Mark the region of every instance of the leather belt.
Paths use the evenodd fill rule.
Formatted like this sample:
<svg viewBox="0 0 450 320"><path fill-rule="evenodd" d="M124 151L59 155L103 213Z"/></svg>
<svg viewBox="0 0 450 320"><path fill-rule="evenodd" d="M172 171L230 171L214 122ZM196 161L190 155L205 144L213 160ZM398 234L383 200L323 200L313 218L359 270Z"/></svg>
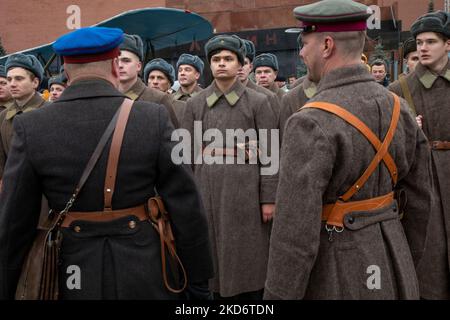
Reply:
<svg viewBox="0 0 450 320"><path fill-rule="evenodd" d="M344 202L339 199L336 203L324 205L322 213L322 221L326 221L328 225L339 227L343 227L344 226L343 222L345 215L351 212L358 211L370 211L379 209L389 205L394 201L394 191L386 195L359 201Z"/></svg>
<svg viewBox="0 0 450 320"><path fill-rule="evenodd" d="M137 217L141 221L149 220L149 215L146 210L145 205L141 205L136 207L117 210L107 211L81 212L68 212L61 226L66 228L70 226L73 221L78 220L96 222L105 222L132 215Z"/></svg>
<svg viewBox="0 0 450 320"><path fill-rule="evenodd" d="M252 159L256 159L257 161L260 151L256 146L246 144L244 145L239 145L233 148L229 148L209 147L209 146L203 149L203 154L209 155L213 157L215 156L232 157L239 157L239 149L244 150L244 158L246 162Z"/></svg>
<svg viewBox="0 0 450 320"><path fill-rule="evenodd" d="M450 150L450 141L430 141L431 148L434 150Z"/></svg>

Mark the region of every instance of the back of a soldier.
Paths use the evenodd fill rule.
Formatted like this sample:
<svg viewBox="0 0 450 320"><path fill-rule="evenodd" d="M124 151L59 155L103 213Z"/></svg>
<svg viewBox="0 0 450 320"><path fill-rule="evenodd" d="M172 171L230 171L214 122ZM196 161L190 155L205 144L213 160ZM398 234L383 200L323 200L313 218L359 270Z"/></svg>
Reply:
<svg viewBox="0 0 450 320"><path fill-rule="evenodd" d="M265 298L280 299L419 299L419 289L415 266L423 252L431 203L430 162L427 140L411 116L404 100L394 103L394 96L376 83L360 60L364 44L367 14L367 6L351 1L323 0L310 5L297 7L293 14L301 21L303 47L300 53L308 68L308 77L318 84L316 95L299 111L288 119L284 128L276 206L277 215L272 230ZM403 220L395 195L401 189L407 194L408 202L401 208L405 213Z"/></svg>
<svg viewBox="0 0 450 320"><path fill-rule="evenodd" d="M329 242L330 234L322 227L318 257L311 275L312 285L308 288L305 298L318 299L327 299L334 296L346 299L376 298L378 291L358 290L356 285L364 280L364 272L370 265L378 265L385 273L380 286L392 292L387 297L385 289L378 297L395 299L398 294L392 280L399 269L404 274L400 281L407 289L407 296L417 296L417 282L411 259L407 257L401 262L398 270L392 269L392 262L388 258L390 254L384 247L386 242L391 244L397 252L409 252L395 205L386 209L377 217L371 217L367 213L353 216L355 222L349 221L344 225L354 232L333 233ZM317 160L328 164L333 173L323 197L323 203L333 203L350 188L366 169L375 155L375 150L369 142L362 134L339 117L320 110L301 110L288 121L303 123L315 123L330 142L324 147L311 135L311 148L324 148L325 157ZM337 74L335 79L326 78L326 83L320 83L318 94L308 102L321 101L335 104L347 110L364 122L377 136L382 142L387 132L392 118L394 100L392 96L385 88L368 78L361 82L339 85L339 79L342 75ZM421 163L428 158L427 142L408 110L406 102L402 100L400 117L394 137L389 150L396 164L400 183L414 183L407 176L419 157ZM382 162L360 191L355 194L351 201L363 200L388 194L392 189L391 176ZM415 235L406 229L407 236L418 237L418 243L423 244L425 229ZM420 176L425 177L423 181L427 181L428 168L420 168ZM415 228L422 218L412 217ZM332 261L336 264L336 273L330 272ZM424 249L414 247L415 242L412 242L413 258L416 249ZM325 287L317 286L317 282L329 284ZM319 176L317 183L322 183ZM346 270L350 272L345 278ZM421 228L426 228L426 223Z"/></svg>
<svg viewBox="0 0 450 320"><path fill-rule="evenodd" d="M115 112L124 100L119 94L117 97L104 98L106 97L57 102L36 113L36 118L24 116L22 122L27 131L28 145L33 147L33 157L35 161L36 167L42 168L40 174L47 178L43 181L45 192L48 196L51 207L59 210L63 209L92 153ZM155 168L157 164L157 154L153 151L158 149L159 140L155 139L160 133L159 129L169 117L162 106L145 102L135 102L127 125L120 158L117 180L118 189L114 194L113 207L118 209L131 207L144 203L150 194L154 193L155 173ZM88 180L74 207L75 211L88 211L103 210L103 181L99 178L105 175L107 156L106 151L92 173L92 179ZM136 177L140 177L141 183L133 183ZM39 132L49 132L45 136Z"/></svg>

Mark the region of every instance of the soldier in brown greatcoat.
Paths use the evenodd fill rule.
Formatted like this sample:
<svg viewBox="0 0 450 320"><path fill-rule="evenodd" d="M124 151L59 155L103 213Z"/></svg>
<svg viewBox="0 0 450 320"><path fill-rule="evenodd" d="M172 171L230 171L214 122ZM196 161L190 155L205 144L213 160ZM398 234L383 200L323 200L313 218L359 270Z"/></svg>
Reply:
<svg viewBox="0 0 450 320"><path fill-rule="evenodd" d="M0 112L9 107L14 103L14 101L12 97L8 87L6 70L4 66L0 65Z"/></svg>
<svg viewBox="0 0 450 320"><path fill-rule="evenodd" d="M213 131L223 136L223 142L216 139L209 144L202 144L197 154L193 148L195 159L205 159L193 165L194 173L201 190L208 218L210 238L212 245L215 276L210 282L210 288L217 298L261 299L266 278L269 238L269 226L268 221L272 219L277 181L277 172L262 173L268 165L256 160L258 152L252 145L258 145L258 150L264 149L260 129L267 130L269 135L276 126L275 117L266 96L247 88L238 80L237 73L244 63L245 49L243 41L236 36L215 36L206 45L205 50L215 80L209 87L187 101L182 127L188 129L192 138L195 133L198 137ZM228 131L238 130L258 132L254 140L242 145L232 137L233 145L224 142ZM214 163L210 164L206 163L206 159L214 157ZM196 128L196 121L201 121L201 130ZM249 155L241 162L244 153Z"/></svg>
<svg viewBox="0 0 450 320"><path fill-rule="evenodd" d="M304 104L316 94L317 89L317 85L313 82L306 76L299 85L293 88L288 92L284 95L281 101L281 107L279 119L280 137L282 138L286 122L289 117L300 109Z"/></svg>
<svg viewBox="0 0 450 320"><path fill-rule="evenodd" d="M450 108L450 62L448 55L450 48L450 15L442 11L438 11L421 17L412 25L411 32L415 38L419 55L419 61L414 72L410 73L403 78L405 82L402 87L400 80L389 86L392 91L406 99L417 114L423 130L429 140L431 148L435 202L435 208L432 212L429 225L427 243L423 259L418 268L418 274L422 299L450 299L450 256L449 252L450 244ZM423 182L421 180L417 180L418 185Z"/></svg>
<svg viewBox="0 0 450 320"><path fill-rule="evenodd" d="M180 100L185 102L190 98L202 91L202 88L198 85L198 81L203 73L204 67L204 63L198 56L194 55L186 54L182 54L179 58L177 63L176 70L178 74L178 79L180 87L173 95L174 100Z"/></svg>
<svg viewBox="0 0 450 320"><path fill-rule="evenodd" d="M0 113L0 180L2 177L4 168L11 143L13 131L13 121L16 116L36 109L41 107L46 103L36 90L43 78L44 72L42 65L33 55L16 54L9 57L5 65L9 85L9 89L14 100L14 103Z"/></svg>
<svg viewBox="0 0 450 320"><path fill-rule="evenodd" d="M281 153L280 174L271 239L265 299L419 299L419 289L415 266L420 261L424 248L429 214L432 204L429 149L426 138L409 112L406 102L376 83L360 60L366 34L367 6L348 0L326 0L296 8L293 13L302 23L304 45L300 53L308 69L308 78L319 84L316 95L298 112L287 120ZM402 189L408 199L404 209L405 214L402 220L394 192Z"/></svg>
<svg viewBox="0 0 450 320"><path fill-rule="evenodd" d="M157 103L165 106L175 127L179 127L179 122L174 111L173 103L171 97L155 89L147 87L138 76L141 72L142 68L143 54L143 44L141 38L136 35L129 35L125 34L123 42L120 47L121 53L119 59L119 63L120 81L119 90L131 99L138 101L144 101Z"/></svg>
<svg viewBox="0 0 450 320"><path fill-rule="evenodd" d="M277 57L273 54L269 53L263 53L256 57L253 63L254 72L257 85L264 87L275 93L280 100L284 96L286 92L280 88L278 86L275 81L277 77L279 68L278 63Z"/></svg>
<svg viewBox="0 0 450 320"><path fill-rule="evenodd" d="M280 101L275 93L264 87L256 85L254 82L249 79L249 75L253 69L253 61L255 57L255 47L252 41L243 39L246 47L246 54L242 68L238 71L238 75L239 79L245 87L252 89L267 96L270 105L275 115L278 117L281 108Z"/></svg>

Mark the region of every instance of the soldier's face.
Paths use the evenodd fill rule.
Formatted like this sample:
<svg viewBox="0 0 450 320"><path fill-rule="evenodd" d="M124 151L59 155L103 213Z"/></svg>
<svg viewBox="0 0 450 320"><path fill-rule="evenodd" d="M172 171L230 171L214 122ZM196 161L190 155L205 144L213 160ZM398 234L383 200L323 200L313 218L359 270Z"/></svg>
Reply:
<svg viewBox="0 0 450 320"><path fill-rule="evenodd" d="M211 61L210 65L213 76L215 79L222 80L232 79L236 77L241 66L235 53L228 50L222 50L211 57Z"/></svg>
<svg viewBox="0 0 450 320"><path fill-rule="evenodd" d="M193 66L189 65L180 65L178 69L178 80L181 86L186 87L188 87L196 83L200 77L200 74Z"/></svg>
<svg viewBox="0 0 450 320"><path fill-rule="evenodd" d="M414 71L416 66L419 61L419 55L418 51L414 51L409 53L406 58L407 59L406 63L408 68L409 73Z"/></svg>
<svg viewBox="0 0 450 320"><path fill-rule="evenodd" d="M166 75L162 72L158 70L154 70L149 74L148 81L148 86L155 89L159 90L163 92L167 92L170 88L171 87L170 82Z"/></svg>
<svg viewBox="0 0 450 320"><path fill-rule="evenodd" d="M50 88L50 101L57 101L65 89L65 87L59 84L53 84Z"/></svg>
<svg viewBox="0 0 450 320"><path fill-rule="evenodd" d="M15 99L21 99L28 96L32 95L38 87L40 81L36 77L33 79L29 72L25 69L18 67L16 68L12 68L8 70L7 77L8 84L12 97Z"/></svg>
<svg viewBox="0 0 450 320"><path fill-rule="evenodd" d="M121 51L118 62L119 62L119 78L120 82L125 82L134 81L137 79L138 75L141 71L142 67L142 63L140 62L138 57L134 53L127 51Z"/></svg>
<svg viewBox="0 0 450 320"><path fill-rule="evenodd" d="M269 87L274 83L277 76L277 72L270 67L263 67L265 66L256 68L255 73L255 78L258 85L264 87L268 88Z"/></svg>
<svg viewBox="0 0 450 320"><path fill-rule="evenodd" d="M372 75L377 82L382 82L384 79L386 75L385 65L378 65L380 66L374 65L373 65L371 69L371 71Z"/></svg>
<svg viewBox="0 0 450 320"><path fill-rule="evenodd" d="M299 55L304 62L307 68L307 73L308 79L316 83L320 82L322 72L323 62L322 58L320 54L320 49L321 42L318 40L322 37L315 33L306 33L301 35L302 48Z"/></svg>
<svg viewBox="0 0 450 320"><path fill-rule="evenodd" d="M241 67L238 71L238 76L240 81L244 81L248 79L249 74L250 74L253 68L253 64L250 62L249 58L246 57L244 60L244 66Z"/></svg>
<svg viewBox="0 0 450 320"><path fill-rule="evenodd" d="M441 38L434 32L425 32L417 35L416 39L417 49L419 53L419 59L421 64L429 68L433 69L434 66L441 64L442 61L447 59L447 55L450 50L450 40L445 41Z"/></svg>
<svg viewBox="0 0 450 320"><path fill-rule="evenodd" d="M0 101L7 101L11 99L12 98L11 94L9 90L7 79L3 77L0 77Z"/></svg>

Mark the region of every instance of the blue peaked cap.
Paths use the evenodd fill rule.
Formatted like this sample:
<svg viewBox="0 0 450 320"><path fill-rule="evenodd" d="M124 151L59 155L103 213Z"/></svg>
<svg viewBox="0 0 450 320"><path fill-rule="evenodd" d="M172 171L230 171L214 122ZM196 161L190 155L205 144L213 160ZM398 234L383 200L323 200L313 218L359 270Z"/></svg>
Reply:
<svg viewBox="0 0 450 320"><path fill-rule="evenodd" d="M119 46L123 42L124 36L124 32L118 28L94 27L84 27L60 37L54 42L53 47L54 51L59 55L64 56L91 55L104 53L112 50Z"/></svg>

